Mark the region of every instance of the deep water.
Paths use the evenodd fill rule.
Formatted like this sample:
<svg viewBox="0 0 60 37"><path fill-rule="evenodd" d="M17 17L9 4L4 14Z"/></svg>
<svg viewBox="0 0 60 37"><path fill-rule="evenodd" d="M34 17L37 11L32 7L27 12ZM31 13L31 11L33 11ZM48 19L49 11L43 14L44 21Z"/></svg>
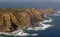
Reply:
<svg viewBox="0 0 60 37"><path fill-rule="evenodd" d="M43 9L48 8L60 9L60 3L58 2L0 2L0 8L39 8Z"/></svg>

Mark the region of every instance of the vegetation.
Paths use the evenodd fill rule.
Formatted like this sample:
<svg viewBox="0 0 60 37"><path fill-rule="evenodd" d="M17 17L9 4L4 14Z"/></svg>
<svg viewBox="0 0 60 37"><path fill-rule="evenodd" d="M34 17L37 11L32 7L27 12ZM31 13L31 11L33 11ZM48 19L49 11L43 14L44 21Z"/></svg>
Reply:
<svg viewBox="0 0 60 37"><path fill-rule="evenodd" d="M44 16L42 15L47 14L51 14L55 11L51 8L49 8L44 10L32 8L28 8L22 9L24 8L20 9L22 8L13 8L11 9L7 8L4 8L0 9L0 31L3 32L11 32L15 30L19 27L22 29L25 27L32 27L32 25L35 25L33 24L39 21L45 20ZM36 20L37 20L37 21L36 22Z"/></svg>

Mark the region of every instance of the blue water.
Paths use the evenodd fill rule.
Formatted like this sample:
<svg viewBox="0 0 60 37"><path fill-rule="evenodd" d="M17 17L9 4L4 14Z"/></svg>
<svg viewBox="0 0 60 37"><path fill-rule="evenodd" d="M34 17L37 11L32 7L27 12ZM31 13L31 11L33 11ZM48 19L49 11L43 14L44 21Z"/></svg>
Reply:
<svg viewBox="0 0 60 37"><path fill-rule="evenodd" d="M53 27L41 32L39 36L42 37L60 37L60 16L52 16L50 17L54 19L54 21L52 22L54 25L54 27Z"/></svg>
<svg viewBox="0 0 60 37"><path fill-rule="evenodd" d="M0 8L40 8L44 9L45 8L51 8L49 7L56 9L60 9L60 3L56 2L58 3L54 2L2 2L4 3L0 2ZM54 26L45 30L41 31L37 31L36 33L39 33L39 35L34 37L38 37L60 37L60 16L49 16L55 20L52 22L54 25ZM16 37L14 36L10 36L2 35L0 36L7 37ZM32 37L34 36L26 36L28 37ZM32 33L34 32L33 30ZM18 35L17 37L19 37Z"/></svg>
<svg viewBox="0 0 60 37"><path fill-rule="evenodd" d="M49 16L55 20L52 22L54 26L45 30L41 31L37 31L37 32L32 31L32 33L38 33L40 35L34 36L25 36L28 37L60 37L60 16ZM2 35L0 36L9 37L22 37L20 36L12 36Z"/></svg>
<svg viewBox="0 0 60 37"><path fill-rule="evenodd" d="M60 7L60 3L58 2L0 2L0 8L39 8L43 9L46 8L50 8L59 9Z"/></svg>

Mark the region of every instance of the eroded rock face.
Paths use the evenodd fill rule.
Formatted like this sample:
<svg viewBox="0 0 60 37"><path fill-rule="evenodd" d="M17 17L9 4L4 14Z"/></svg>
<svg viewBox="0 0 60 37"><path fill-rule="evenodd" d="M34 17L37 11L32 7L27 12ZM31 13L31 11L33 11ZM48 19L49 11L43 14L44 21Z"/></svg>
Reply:
<svg viewBox="0 0 60 37"><path fill-rule="evenodd" d="M53 14L55 10L52 8L46 8L48 9L44 9L43 12L45 14Z"/></svg>
<svg viewBox="0 0 60 37"><path fill-rule="evenodd" d="M11 22L12 22L16 25L17 25L17 21L18 22L16 17L11 13L9 13Z"/></svg>
<svg viewBox="0 0 60 37"><path fill-rule="evenodd" d="M16 30L18 26L18 22L16 17L11 13L7 13L10 15L11 27L12 30Z"/></svg>
<svg viewBox="0 0 60 37"><path fill-rule="evenodd" d="M24 27L31 26L30 19L29 15L26 15L28 14L23 12L18 14L20 18L19 17L20 24L19 22L20 27L23 27L26 26Z"/></svg>
<svg viewBox="0 0 60 37"><path fill-rule="evenodd" d="M0 22L1 25L0 25L0 31L2 31L2 32L11 32L17 29L19 26L22 30L24 27L32 27L34 25L34 23L39 22L39 21L45 20L44 16L43 16L44 14L50 14L53 13L54 10L50 8L50 9L45 9L45 10L38 10L38 9L34 9L33 7L32 9L28 9L28 8L27 9L19 9L19 10L18 9L14 9L14 12L13 9L10 9L10 11L8 13L7 12L4 14L2 13L3 14L2 17L1 17L2 19L0 21L2 21L2 22ZM4 10L5 11L5 10ZM11 10L12 10L12 11ZM11 11L11 12L10 11ZM15 12L15 13L14 13ZM18 19L17 19L18 18Z"/></svg>
<svg viewBox="0 0 60 37"><path fill-rule="evenodd" d="M44 19L42 12L39 11L34 9L33 11L32 9L32 14L39 20L44 20L43 17Z"/></svg>
<svg viewBox="0 0 60 37"><path fill-rule="evenodd" d="M10 15L8 14L3 14L2 16L4 23L3 31L4 30L5 31L10 31L11 22L10 19Z"/></svg>
<svg viewBox="0 0 60 37"><path fill-rule="evenodd" d="M20 18L19 17L20 23L19 25L22 27L27 26L31 26L35 23L41 20L43 20L44 17L43 17L42 13L37 10L33 9L31 10L27 9L25 10L21 10L19 14L18 12L18 15Z"/></svg>
<svg viewBox="0 0 60 37"><path fill-rule="evenodd" d="M15 16L11 13L7 14L3 14L2 17L4 25L1 25L1 29L0 30L5 32L9 32L17 29L18 25L17 24L17 20ZM3 27L2 28L2 26L3 26Z"/></svg>

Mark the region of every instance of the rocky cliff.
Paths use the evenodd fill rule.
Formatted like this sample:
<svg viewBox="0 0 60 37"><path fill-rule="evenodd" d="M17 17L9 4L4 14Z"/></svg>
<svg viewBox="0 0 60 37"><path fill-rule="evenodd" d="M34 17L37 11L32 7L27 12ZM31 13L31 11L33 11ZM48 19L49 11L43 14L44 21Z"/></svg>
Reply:
<svg viewBox="0 0 60 37"><path fill-rule="evenodd" d="M47 14L51 14L55 11L51 8L45 9L43 10L32 8L19 9L18 8L16 9L0 9L0 31L3 32L11 32L15 30L19 27L22 29L25 27L31 27L35 24L34 23L45 20L45 17L42 15Z"/></svg>

